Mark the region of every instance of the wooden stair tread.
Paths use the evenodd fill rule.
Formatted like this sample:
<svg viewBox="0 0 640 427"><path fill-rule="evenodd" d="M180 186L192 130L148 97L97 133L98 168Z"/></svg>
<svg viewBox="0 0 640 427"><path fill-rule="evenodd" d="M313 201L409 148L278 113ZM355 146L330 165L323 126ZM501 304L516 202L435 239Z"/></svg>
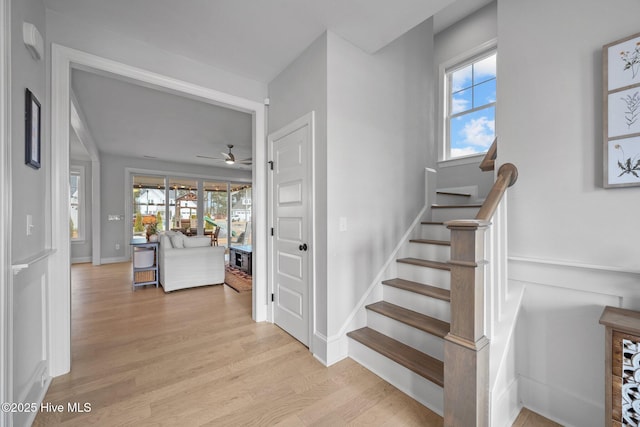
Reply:
<svg viewBox="0 0 640 427"><path fill-rule="evenodd" d="M410 242L413 243L428 244L444 246L450 246L452 242L448 241L439 240L423 239L410 239Z"/></svg>
<svg viewBox="0 0 640 427"><path fill-rule="evenodd" d="M465 193L452 192L442 191L436 191L437 194L444 195L456 196L465 197L471 197L471 194Z"/></svg>
<svg viewBox="0 0 640 427"><path fill-rule="evenodd" d="M351 338L379 353L441 387L444 387L444 366L443 362L434 358L400 342L376 331L367 327L359 329L346 334Z"/></svg>
<svg viewBox="0 0 640 427"><path fill-rule="evenodd" d="M449 205L442 205L434 204L430 206L433 209L438 209L451 208L455 209L460 208L481 208L483 204L469 204Z"/></svg>
<svg viewBox="0 0 640 427"><path fill-rule="evenodd" d="M385 285L408 291L425 296L450 302L450 291L446 289L440 288L430 285L420 283L399 278L387 280L381 282Z"/></svg>
<svg viewBox="0 0 640 427"><path fill-rule="evenodd" d="M420 259L416 258L401 258L396 260L397 262L425 267L438 269L450 271L451 268L449 264L442 262L427 260Z"/></svg>
<svg viewBox="0 0 640 427"><path fill-rule="evenodd" d="M450 324L441 320L419 313L385 301L382 301L365 306L367 309L395 320L443 339L449 332L450 328Z"/></svg>

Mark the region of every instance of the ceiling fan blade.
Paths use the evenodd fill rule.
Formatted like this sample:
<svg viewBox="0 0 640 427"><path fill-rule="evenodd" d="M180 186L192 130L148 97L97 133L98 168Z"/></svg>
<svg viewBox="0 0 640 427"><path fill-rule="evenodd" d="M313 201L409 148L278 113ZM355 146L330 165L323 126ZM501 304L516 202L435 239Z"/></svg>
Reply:
<svg viewBox="0 0 640 427"><path fill-rule="evenodd" d="M225 159L229 159L233 157L229 154L231 153L227 153L223 152L221 154L223 155Z"/></svg>
<svg viewBox="0 0 640 427"><path fill-rule="evenodd" d="M216 157L200 155L196 155L196 157L201 158L217 160L225 160L217 157Z"/></svg>

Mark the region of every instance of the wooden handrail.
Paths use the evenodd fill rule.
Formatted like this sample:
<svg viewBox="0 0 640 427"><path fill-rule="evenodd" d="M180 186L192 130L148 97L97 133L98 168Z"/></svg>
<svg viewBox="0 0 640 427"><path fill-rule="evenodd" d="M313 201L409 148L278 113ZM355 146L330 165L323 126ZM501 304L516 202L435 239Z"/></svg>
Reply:
<svg viewBox="0 0 640 427"><path fill-rule="evenodd" d="M476 216L476 219L485 221L489 221L495 212L507 188L513 185L517 181L518 173L517 167L510 163L505 163L500 168L495 182L485 201Z"/></svg>
<svg viewBox="0 0 640 427"><path fill-rule="evenodd" d="M480 164L479 167L482 171L493 171L495 167L495 160L497 157L497 136L493 142Z"/></svg>

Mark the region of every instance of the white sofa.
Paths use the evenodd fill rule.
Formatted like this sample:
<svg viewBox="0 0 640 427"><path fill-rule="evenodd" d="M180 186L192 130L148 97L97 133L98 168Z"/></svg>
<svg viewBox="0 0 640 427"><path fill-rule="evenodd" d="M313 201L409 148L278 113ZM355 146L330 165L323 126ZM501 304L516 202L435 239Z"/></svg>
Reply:
<svg viewBox="0 0 640 427"><path fill-rule="evenodd" d="M159 235L159 280L165 292L200 286L224 283L225 275L225 246L211 246L211 240L209 236L200 236L188 237L178 232L167 231Z"/></svg>

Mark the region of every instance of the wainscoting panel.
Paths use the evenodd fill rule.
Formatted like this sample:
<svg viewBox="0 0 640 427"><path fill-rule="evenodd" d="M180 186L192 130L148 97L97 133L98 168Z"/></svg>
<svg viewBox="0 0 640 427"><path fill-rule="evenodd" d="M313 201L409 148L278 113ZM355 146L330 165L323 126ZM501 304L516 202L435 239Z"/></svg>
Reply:
<svg viewBox="0 0 640 427"><path fill-rule="evenodd" d="M47 264L48 258L44 259L34 263L14 276L13 285L13 383L14 387L13 394L15 403L35 403L39 405L45 393L49 383L47 337L47 293L48 285ZM14 413L14 426L26 426L30 425L36 413Z"/></svg>
<svg viewBox="0 0 640 427"><path fill-rule="evenodd" d="M640 306L640 276L637 272L599 266L521 258L510 258L509 267L510 283L520 283L525 286L525 293L516 335L516 360L519 377L519 394L523 405L563 425L587 427L604 425L604 384L605 330L598 322L603 310L607 305L638 310Z"/></svg>

